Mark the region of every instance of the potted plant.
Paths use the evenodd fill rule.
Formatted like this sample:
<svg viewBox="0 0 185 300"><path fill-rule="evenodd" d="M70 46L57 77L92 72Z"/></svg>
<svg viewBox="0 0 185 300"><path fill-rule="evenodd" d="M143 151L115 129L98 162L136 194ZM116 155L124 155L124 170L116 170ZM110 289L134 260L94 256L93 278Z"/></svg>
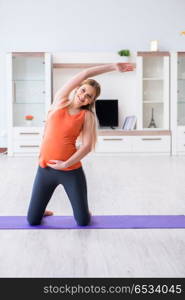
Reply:
<svg viewBox="0 0 185 300"><path fill-rule="evenodd" d="M128 62L129 60L130 52L131 51L127 49L123 49L119 51L118 52L118 53L121 57L121 62Z"/></svg>
<svg viewBox="0 0 185 300"><path fill-rule="evenodd" d="M26 125L31 126L32 125L32 121L34 118L34 116L32 115L26 115L26 117L25 115Z"/></svg>

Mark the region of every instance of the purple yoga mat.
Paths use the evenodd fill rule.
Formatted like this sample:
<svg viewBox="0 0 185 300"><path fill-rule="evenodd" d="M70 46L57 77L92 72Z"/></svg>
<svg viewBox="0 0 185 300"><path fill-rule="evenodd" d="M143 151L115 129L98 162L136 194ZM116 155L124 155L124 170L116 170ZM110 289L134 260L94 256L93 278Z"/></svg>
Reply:
<svg viewBox="0 0 185 300"><path fill-rule="evenodd" d="M87 226L78 226L75 221L73 216L53 216L43 217L41 225L31 226L29 225L25 216L0 216L0 229L116 229L149 228L185 228L185 215L99 215L97 216L92 216L91 223Z"/></svg>

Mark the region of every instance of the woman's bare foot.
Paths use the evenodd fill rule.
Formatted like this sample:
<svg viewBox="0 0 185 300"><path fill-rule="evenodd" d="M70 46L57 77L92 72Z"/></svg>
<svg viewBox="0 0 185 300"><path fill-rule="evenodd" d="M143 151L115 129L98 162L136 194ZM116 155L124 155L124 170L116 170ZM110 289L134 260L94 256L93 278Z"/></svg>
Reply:
<svg viewBox="0 0 185 300"><path fill-rule="evenodd" d="M46 210L44 213L44 216L50 216L54 214L53 211Z"/></svg>

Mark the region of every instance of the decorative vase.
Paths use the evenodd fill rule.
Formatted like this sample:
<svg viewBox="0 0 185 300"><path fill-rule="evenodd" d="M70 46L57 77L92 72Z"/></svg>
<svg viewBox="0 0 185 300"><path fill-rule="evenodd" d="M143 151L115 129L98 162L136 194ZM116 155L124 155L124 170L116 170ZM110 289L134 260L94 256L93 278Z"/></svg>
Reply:
<svg viewBox="0 0 185 300"><path fill-rule="evenodd" d="M125 63L129 62L129 56L120 56L119 61L120 62Z"/></svg>
<svg viewBox="0 0 185 300"><path fill-rule="evenodd" d="M26 126L31 126L33 122L32 120L25 120L26 124Z"/></svg>
<svg viewBox="0 0 185 300"><path fill-rule="evenodd" d="M151 41L150 42L150 51L158 51L158 40L153 40Z"/></svg>

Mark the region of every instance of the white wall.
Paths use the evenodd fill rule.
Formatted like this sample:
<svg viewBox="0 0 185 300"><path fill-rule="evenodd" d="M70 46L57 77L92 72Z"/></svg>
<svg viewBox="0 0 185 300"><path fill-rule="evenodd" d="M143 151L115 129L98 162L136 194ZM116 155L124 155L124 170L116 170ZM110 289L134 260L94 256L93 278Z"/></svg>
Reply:
<svg viewBox="0 0 185 300"><path fill-rule="evenodd" d="M59 52L73 51L76 52L116 52L122 48L128 48L132 51L145 51L149 50L149 41L157 38L159 41L160 50L172 50L185 51L185 37L180 35L180 31L185 30L184 12L185 13L185 0L92 0L7 0L0 0L0 135L2 134L2 130L6 130L6 124L5 81L5 53L9 51L36 51ZM0 137L0 147L6 146L6 137Z"/></svg>
<svg viewBox="0 0 185 300"><path fill-rule="evenodd" d="M73 0L0 0L0 34L1 38L0 49L3 51L18 50L27 51L25 50L59 51L116 51L120 48L127 47L133 50L148 50L150 39L159 39L161 50L166 49L185 49L185 38L180 36L179 32L185 29L185 23L184 19L185 9L185 0Z"/></svg>

